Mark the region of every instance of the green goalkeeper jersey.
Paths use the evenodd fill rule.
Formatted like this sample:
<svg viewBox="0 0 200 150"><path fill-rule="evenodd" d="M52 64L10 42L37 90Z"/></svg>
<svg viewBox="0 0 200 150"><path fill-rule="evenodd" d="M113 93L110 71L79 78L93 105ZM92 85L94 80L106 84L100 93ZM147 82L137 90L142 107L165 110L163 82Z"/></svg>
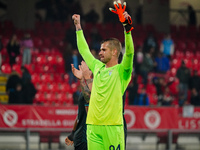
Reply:
<svg viewBox="0 0 200 150"><path fill-rule="evenodd" d="M77 37L77 42L79 51L86 63L93 73L93 83L90 100L88 112L87 119L86 123L96 125L123 125L123 102L122 97L130 81L133 67L133 60L134 50L131 32L125 34L125 47L126 49L121 64L118 64L112 67L106 68L104 63L94 58L90 51L82 30L76 31Z"/></svg>

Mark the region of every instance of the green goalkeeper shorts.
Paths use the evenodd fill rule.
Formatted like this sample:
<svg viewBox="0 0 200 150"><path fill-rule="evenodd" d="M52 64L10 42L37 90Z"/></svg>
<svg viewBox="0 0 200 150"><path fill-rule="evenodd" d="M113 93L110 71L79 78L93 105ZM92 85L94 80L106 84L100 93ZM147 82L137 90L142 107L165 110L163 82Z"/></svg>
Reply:
<svg viewBox="0 0 200 150"><path fill-rule="evenodd" d="M124 130L123 125L87 125L87 134L88 150L123 150L125 149L124 140Z"/></svg>

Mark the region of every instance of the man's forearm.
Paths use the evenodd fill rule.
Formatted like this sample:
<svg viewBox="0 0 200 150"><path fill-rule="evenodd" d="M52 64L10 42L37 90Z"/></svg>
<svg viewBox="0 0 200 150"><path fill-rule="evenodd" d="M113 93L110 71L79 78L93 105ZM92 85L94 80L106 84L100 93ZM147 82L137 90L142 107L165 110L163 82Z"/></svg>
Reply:
<svg viewBox="0 0 200 150"><path fill-rule="evenodd" d="M85 61L89 68L91 68L92 64L93 66L93 62L95 59L93 55L92 55L89 49L89 47L83 34L83 31L82 30L78 30L77 32L76 30L77 39L77 43L78 49L81 55ZM79 29L78 26L77 29Z"/></svg>
<svg viewBox="0 0 200 150"><path fill-rule="evenodd" d="M91 94L90 90L84 80L82 80L84 79L80 80L80 82L82 90L83 95L86 102L87 103L89 103L90 98L90 94Z"/></svg>
<svg viewBox="0 0 200 150"><path fill-rule="evenodd" d="M130 31L129 33L125 33L125 53L123 57L122 63L126 70L127 69L128 69L132 67L133 65L134 48L131 32Z"/></svg>
<svg viewBox="0 0 200 150"><path fill-rule="evenodd" d="M82 28L80 24L78 24L74 27L76 27L76 31L82 30Z"/></svg>
<svg viewBox="0 0 200 150"><path fill-rule="evenodd" d="M93 79L89 78L90 79L85 79L88 87L91 92L92 88Z"/></svg>

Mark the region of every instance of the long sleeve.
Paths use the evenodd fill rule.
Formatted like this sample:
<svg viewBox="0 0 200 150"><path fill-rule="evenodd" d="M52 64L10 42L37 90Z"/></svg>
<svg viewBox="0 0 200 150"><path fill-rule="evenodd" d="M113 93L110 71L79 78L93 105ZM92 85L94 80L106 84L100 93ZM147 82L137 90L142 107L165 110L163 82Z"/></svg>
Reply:
<svg viewBox="0 0 200 150"><path fill-rule="evenodd" d="M122 66L123 66L125 70L130 69L134 68L133 67L133 63L134 51L134 47L132 37L131 32L127 33L125 31L125 54L124 54L122 62Z"/></svg>
<svg viewBox="0 0 200 150"><path fill-rule="evenodd" d="M90 69L92 69L94 65L94 63L93 63L95 59L95 58L92 54L89 49L89 47L87 43L83 34L83 31L81 30L77 31L76 30L77 39L77 43L78 49L81 55L86 63Z"/></svg>

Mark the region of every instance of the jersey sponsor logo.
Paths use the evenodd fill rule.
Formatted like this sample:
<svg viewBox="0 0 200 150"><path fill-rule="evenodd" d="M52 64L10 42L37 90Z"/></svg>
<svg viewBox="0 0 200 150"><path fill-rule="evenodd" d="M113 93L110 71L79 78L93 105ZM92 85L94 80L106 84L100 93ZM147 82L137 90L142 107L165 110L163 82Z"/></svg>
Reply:
<svg viewBox="0 0 200 150"><path fill-rule="evenodd" d="M144 121L147 127L151 129L155 129L159 126L161 122L161 118L159 112L155 110L151 110L147 112L144 117Z"/></svg>
<svg viewBox="0 0 200 150"><path fill-rule="evenodd" d="M13 126L17 123L18 117L17 113L15 111L11 110L8 110L4 112L3 117L4 123L9 126Z"/></svg>

